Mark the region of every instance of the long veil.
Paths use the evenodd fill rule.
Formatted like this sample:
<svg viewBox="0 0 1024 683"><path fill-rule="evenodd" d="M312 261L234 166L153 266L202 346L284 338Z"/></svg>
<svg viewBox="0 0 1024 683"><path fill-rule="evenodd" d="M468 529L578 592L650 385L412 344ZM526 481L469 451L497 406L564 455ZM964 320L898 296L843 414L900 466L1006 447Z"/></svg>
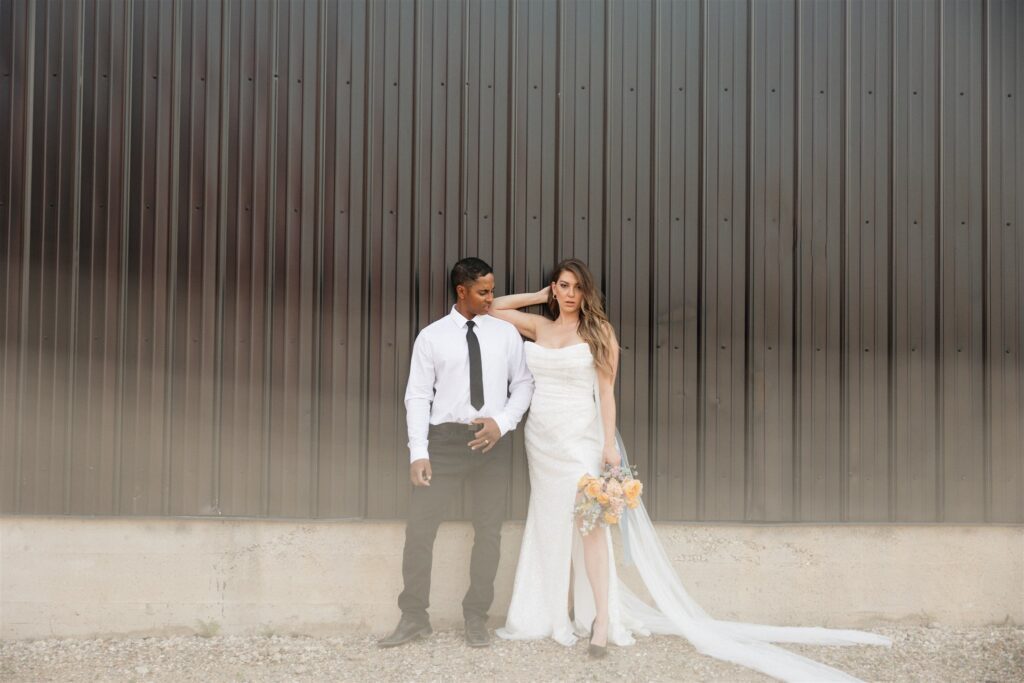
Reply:
<svg viewBox="0 0 1024 683"><path fill-rule="evenodd" d="M770 643L796 643L830 645L864 644L890 646L892 641L885 637L861 631L811 627L784 627L714 620L688 594L664 550L642 501L638 507L627 511L620 526L624 553L633 563L655 606L649 605L633 593L620 579L618 586L620 602L624 621L639 622L649 632L684 636L701 653L753 669L784 681L853 681L857 679L839 670L776 646ZM620 435L616 431L617 444L625 464L629 462Z"/></svg>

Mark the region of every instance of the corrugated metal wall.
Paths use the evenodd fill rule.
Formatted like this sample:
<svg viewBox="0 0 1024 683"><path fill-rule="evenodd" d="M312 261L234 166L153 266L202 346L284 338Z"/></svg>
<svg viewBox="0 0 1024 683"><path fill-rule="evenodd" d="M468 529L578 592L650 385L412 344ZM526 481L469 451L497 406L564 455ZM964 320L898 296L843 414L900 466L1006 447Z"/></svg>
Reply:
<svg viewBox="0 0 1024 683"><path fill-rule="evenodd" d="M588 261L601 281L624 348L620 384L620 427L648 485L648 502L661 520L942 521L1024 522L1024 112L1024 2L698 1L142 2L0 0L0 287L0 513L394 518L403 515L408 491L402 394L415 331L448 310L447 271L459 255L477 254L494 263L502 290L538 289L555 260L572 254ZM515 517L525 514L526 460L518 457L513 482Z"/></svg>

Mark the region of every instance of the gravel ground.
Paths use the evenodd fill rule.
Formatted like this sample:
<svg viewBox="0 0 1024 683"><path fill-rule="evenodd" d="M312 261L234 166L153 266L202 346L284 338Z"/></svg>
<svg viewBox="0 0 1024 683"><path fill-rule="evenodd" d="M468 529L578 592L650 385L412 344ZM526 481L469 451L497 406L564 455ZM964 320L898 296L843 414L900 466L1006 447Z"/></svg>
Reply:
<svg viewBox="0 0 1024 683"><path fill-rule="evenodd" d="M552 642L497 642L489 649L473 650L464 645L461 630L438 631L433 637L390 650L379 650L372 635L325 638L278 636L229 636L75 640L0 641L0 680L6 681L417 681L626 681L768 681L768 677L700 655L679 637L642 638L634 648L611 648L608 658L599 664L587 660L584 640L569 650ZM893 639L893 648L859 647L789 646L793 649L869 681L1024 681L1024 627L951 628L931 627L873 628Z"/></svg>

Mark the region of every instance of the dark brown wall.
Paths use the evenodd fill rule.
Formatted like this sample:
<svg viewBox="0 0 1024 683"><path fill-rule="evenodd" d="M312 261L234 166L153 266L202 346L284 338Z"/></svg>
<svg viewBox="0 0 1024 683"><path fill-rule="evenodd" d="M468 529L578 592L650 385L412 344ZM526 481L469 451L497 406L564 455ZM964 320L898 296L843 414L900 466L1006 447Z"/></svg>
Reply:
<svg viewBox="0 0 1024 683"><path fill-rule="evenodd" d="M459 255L476 254L494 263L502 291L539 288L555 260L572 254L588 261L598 276L623 347L619 387L620 427L645 480L650 508L661 520L1024 522L1024 21L1024 4L1013 0L875 2L864 0L457 2L145 2L0 0L0 513L393 518L403 516L408 492L402 395L415 331L449 308L446 272ZM512 515L525 514L526 468L519 436Z"/></svg>

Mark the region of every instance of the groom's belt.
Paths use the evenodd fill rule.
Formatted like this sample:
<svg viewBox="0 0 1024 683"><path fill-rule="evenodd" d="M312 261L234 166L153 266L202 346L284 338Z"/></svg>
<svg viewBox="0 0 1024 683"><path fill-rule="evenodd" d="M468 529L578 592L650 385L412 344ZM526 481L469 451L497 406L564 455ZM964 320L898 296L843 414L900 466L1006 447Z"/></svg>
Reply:
<svg viewBox="0 0 1024 683"><path fill-rule="evenodd" d="M457 437L455 438L470 437L481 428L481 425L452 422L448 422L435 425L430 425L428 438Z"/></svg>

